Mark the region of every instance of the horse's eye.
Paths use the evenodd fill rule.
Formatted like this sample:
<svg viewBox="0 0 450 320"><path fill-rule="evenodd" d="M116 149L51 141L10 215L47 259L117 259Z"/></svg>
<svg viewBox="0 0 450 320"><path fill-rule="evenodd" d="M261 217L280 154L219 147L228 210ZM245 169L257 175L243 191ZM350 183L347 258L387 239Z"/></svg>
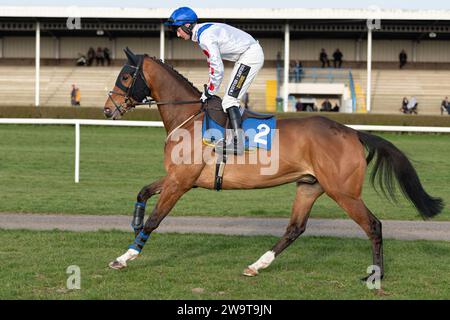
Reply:
<svg viewBox="0 0 450 320"><path fill-rule="evenodd" d="M129 77L128 75L124 75L123 77L122 75L122 80L125 81L126 81L130 78Z"/></svg>

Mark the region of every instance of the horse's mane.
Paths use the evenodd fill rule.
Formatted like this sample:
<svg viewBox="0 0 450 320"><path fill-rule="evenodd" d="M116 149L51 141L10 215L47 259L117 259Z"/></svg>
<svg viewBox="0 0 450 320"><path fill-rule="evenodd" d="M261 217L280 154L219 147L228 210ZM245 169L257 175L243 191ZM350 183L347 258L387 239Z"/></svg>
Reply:
<svg viewBox="0 0 450 320"><path fill-rule="evenodd" d="M144 55L147 57L151 59L155 62L162 66L165 69L171 73L177 78L181 80L188 85L193 89L199 94L201 94L201 92L198 88L194 86L194 84L190 81L183 75L177 71L174 67L164 62L160 59L155 57L151 57L147 55Z"/></svg>

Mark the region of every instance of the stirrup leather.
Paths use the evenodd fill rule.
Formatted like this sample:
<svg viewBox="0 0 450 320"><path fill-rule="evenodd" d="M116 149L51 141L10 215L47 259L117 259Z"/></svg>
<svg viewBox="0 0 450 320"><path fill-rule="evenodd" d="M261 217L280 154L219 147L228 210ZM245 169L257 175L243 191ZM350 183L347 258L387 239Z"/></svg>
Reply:
<svg viewBox="0 0 450 320"><path fill-rule="evenodd" d="M240 110L238 106L234 106L227 109L226 111L229 118L231 128L233 136L232 140L227 143L225 142L225 138L217 142L215 148L215 152L221 154L227 154L242 155L244 152L244 134L242 128L242 120Z"/></svg>

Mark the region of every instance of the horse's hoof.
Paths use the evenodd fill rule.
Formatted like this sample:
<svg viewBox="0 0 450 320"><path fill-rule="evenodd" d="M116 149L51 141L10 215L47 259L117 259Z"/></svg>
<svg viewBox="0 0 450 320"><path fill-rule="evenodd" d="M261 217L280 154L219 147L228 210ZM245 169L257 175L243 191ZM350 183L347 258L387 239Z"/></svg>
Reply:
<svg viewBox="0 0 450 320"><path fill-rule="evenodd" d="M109 267L116 270L120 270L126 268L127 266L127 265L122 263L117 260L114 261L110 263L109 262Z"/></svg>
<svg viewBox="0 0 450 320"><path fill-rule="evenodd" d="M246 268L243 272L243 275L250 277L254 277L254 276L258 275L258 271L250 268Z"/></svg>
<svg viewBox="0 0 450 320"><path fill-rule="evenodd" d="M391 294L391 293L384 291L383 288L381 288L376 290L375 291L375 295L380 296L390 296Z"/></svg>

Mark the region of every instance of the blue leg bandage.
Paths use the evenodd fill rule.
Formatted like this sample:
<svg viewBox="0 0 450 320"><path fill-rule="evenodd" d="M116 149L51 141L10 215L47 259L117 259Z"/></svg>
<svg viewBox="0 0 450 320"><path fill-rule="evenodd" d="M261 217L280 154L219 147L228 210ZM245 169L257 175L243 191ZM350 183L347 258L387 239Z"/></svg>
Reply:
<svg viewBox="0 0 450 320"><path fill-rule="evenodd" d="M136 202L135 205L133 217L131 225L134 230L136 234L143 229L143 221L144 220L146 204L142 202Z"/></svg>
<svg viewBox="0 0 450 320"><path fill-rule="evenodd" d="M141 252L143 247L144 247L146 242L150 236L150 234L148 235L146 235L142 230L136 237L134 241L134 243L129 246L129 249L133 249L139 252Z"/></svg>

